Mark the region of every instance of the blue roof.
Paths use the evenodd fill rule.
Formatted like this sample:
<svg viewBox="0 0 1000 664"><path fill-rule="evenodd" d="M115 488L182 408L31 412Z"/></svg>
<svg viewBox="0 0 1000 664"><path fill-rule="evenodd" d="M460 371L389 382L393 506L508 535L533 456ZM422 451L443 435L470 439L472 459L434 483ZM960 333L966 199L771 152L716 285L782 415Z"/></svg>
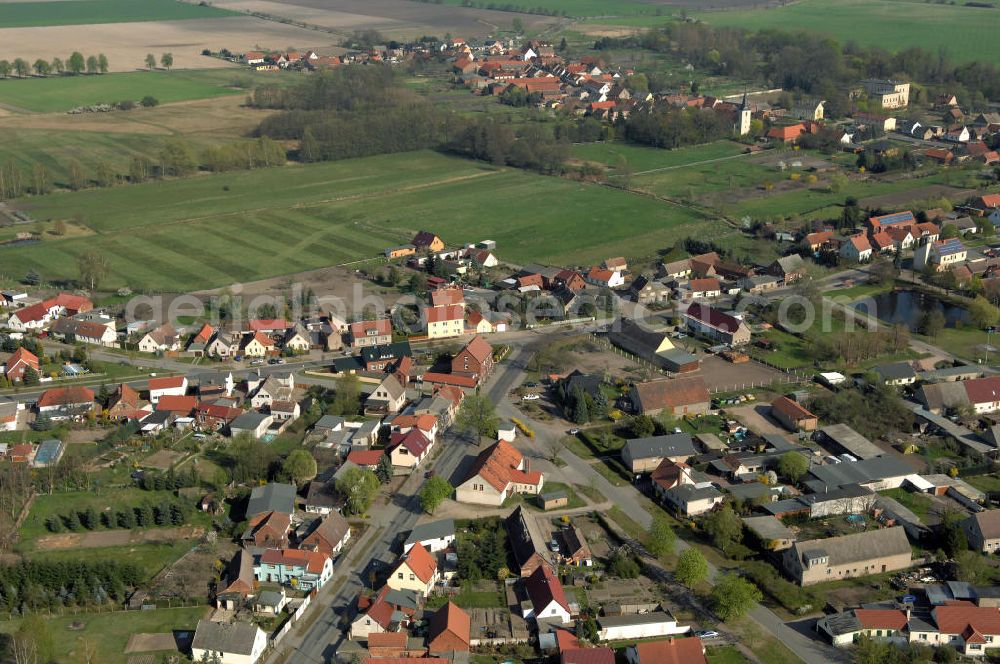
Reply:
<svg viewBox="0 0 1000 664"><path fill-rule="evenodd" d="M966 251L964 245L957 239L952 238L944 241L936 246L936 250L939 256L947 255Z"/></svg>
<svg viewBox="0 0 1000 664"><path fill-rule="evenodd" d="M55 462L60 455L63 443L60 440L54 439L42 441L37 449L34 462L38 465L47 465Z"/></svg>
<svg viewBox="0 0 1000 664"><path fill-rule="evenodd" d="M910 224L915 223L915 217L911 211L905 211L877 217L876 218L881 226L888 226L900 224Z"/></svg>

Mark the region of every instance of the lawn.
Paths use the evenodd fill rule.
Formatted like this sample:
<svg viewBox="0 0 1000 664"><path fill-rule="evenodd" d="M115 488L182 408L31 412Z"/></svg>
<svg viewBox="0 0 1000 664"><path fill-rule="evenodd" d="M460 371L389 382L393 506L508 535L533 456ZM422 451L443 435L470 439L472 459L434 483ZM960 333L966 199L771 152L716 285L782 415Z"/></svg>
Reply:
<svg viewBox="0 0 1000 664"><path fill-rule="evenodd" d="M613 168L617 167L620 159L624 157L626 165L635 173L666 168L678 168L706 161L733 157L743 154L745 146L729 141L720 141L715 143L671 150L633 145L627 143L611 142L577 144L572 147L572 155L575 159L598 162Z"/></svg>
<svg viewBox="0 0 1000 664"><path fill-rule="evenodd" d="M712 647L706 648L706 658L709 664L746 664L750 661L734 646L724 646L720 647Z"/></svg>
<svg viewBox="0 0 1000 664"><path fill-rule="evenodd" d="M95 614L91 613L50 618L45 621L51 635L54 648L54 660L59 664L82 661L81 641L85 639L96 645L98 654L91 661L107 664L124 664L128 659L123 651L133 633L161 633L173 631L193 631L199 620L205 617L208 610L204 607L161 609L150 611L136 611ZM0 634L11 634L17 630L20 621L0 622Z"/></svg>
<svg viewBox="0 0 1000 664"><path fill-rule="evenodd" d="M760 29L806 30L831 35L842 43L852 41L868 46L877 46L890 51L897 51L919 46L935 56L940 49L953 59L964 62L979 61L996 62L1000 57L1000 43L994 38L1000 29L1000 9L963 6L962 3L948 4L923 3L895 0L802 0L777 8L706 12L695 15L712 25L737 27L751 30ZM961 34L963 39L955 39L954 34Z"/></svg>
<svg viewBox="0 0 1000 664"><path fill-rule="evenodd" d="M29 546L35 538L50 534L44 524L51 515L65 515L74 510L80 513L92 507L99 513L108 509L117 510L149 504L154 505L164 501L169 502L176 499L171 491L146 491L136 488L104 489L100 494L89 492L69 492L50 495L38 495L32 505L32 509L22 525L19 534L20 547Z"/></svg>
<svg viewBox="0 0 1000 664"><path fill-rule="evenodd" d="M236 76L245 77L245 72L229 69L208 69L204 70L142 71L98 75L54 76L42 78L10 79L0 80L0 103L29 111L42 112L59 112L82 106L126 100L138 101L148 95L163 103L210 98L230 94L245 94L246 90L230 86ZM86 4L88 0L74 0L64 4ZM45 2L46 7L64 2ZM143 112L139 110L129 112L134 114Z"/></svg>
<svg viewBox="0 0 1000 664"><path fill-rule="evenodd" d="M991 493L1000 493L1000 478L995 474L985 474L987 475L965 476L961 477L968 483L984 492Z"/></svg>
<svg viewBox="0 0 1000 664"><path fill-rule="evenodd" d="M921 518L925 520L929 514L931 508L934 504L932 500L925 495L911 492L900 488L880 491L881 494L892 498Z"/></svg>
<svg viewBox="0 0 1000 664"><path fill-rule="evenodd" d="M487 590L473 590L471 582L463 586L457 594L450 597L451 601L461 608L469 609L476 608L503 608L507 605L505 595L498 587L491 591ZM438 594L428 599L427 608L438 608L446 603L449 599L448 595Z"/></svg>
<svg viewBox="0 0 1000 664"><path fill-rule="evenodd" d="M838 297L847 298L853 300L865 297L871 297L891 290L892 286L889 284L881 284L865 283L850 287L830 290L824 290L823 295L829 297Z"/></svg>
<svg viewBox="0 0 1000 664"><path fill-rule="evenodd" d="M30 560L72 562L70 561L97 562L114 559L135 564L143 571L145 579L151 579L165 567L175 562L195 545L194 541L178 540L172 543L147 543L128 546L104 547L81 549L69 549L38 551L25 554Z"/></svg>
<svg viewBox="0 0 1000 664"><path fill-rule="evenodd" d="M0 28L13 28L39 26L71 25L215 18L239 15L233 12L204 5L173 0L64 0L49 2L18 2L4 3L0 16Z"/></svg>
<svg viewBox="0 0 1000 664"><path fill-rule="evenodd" d="M621 191L508 169L497 169L481 163L430 152L418 152L304 166L283 167L19 199L13 203L36 219L69 219L79 215L97 235L49 241L5 251L0 260L8 275L19 276L34 268L48 279L76 277L76 257L91 249L111 257L111 273L106 286L171 291L199 289L298 272L380 255L384 247L408 241L417 230L431 229L452 245L494 239L502 259L522 264L535 261L588 266L610 255L625 255L631 259L652 258L657 250L692 234L709 240L732 232L728 228L685 209Z"/></svg>

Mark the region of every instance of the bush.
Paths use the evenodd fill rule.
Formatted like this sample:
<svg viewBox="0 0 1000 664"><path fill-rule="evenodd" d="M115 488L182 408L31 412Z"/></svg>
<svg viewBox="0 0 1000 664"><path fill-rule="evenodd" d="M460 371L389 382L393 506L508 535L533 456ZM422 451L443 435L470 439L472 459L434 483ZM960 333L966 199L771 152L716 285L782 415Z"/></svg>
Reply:
<svg viewBox="0 0 1000 664"><path fill-rule="evenodd" d="M639 565L633 556L619 551L614 554L609 563L608 567L608 571L615 576L625 579L633 579L638 577L640 573L640 569Z"/></svg>
<svg viewBox="0 0 1000 664"><path fill-rule="evenodd" d="M155 97L149 96L144 96L140 102L141 106L148 108L158 106L159 102Z"/></svg>
<svg viewBox="0 0 1000 664"><path fill-rule="evenodd" d="M788 610L794 613L803 613L812 607L812 597L800 587L782 578L770 564L759 561L750 561L741 565L741 569L747 578L753 581L758 588Z"/></svg>
<svg viewBox="0 0 1000 664"><path fill-rule="evenodd" d="M123 111L128 111L133 110L136 106L135 102L131 100L122 100L115 104L116 108Z"/></svg>

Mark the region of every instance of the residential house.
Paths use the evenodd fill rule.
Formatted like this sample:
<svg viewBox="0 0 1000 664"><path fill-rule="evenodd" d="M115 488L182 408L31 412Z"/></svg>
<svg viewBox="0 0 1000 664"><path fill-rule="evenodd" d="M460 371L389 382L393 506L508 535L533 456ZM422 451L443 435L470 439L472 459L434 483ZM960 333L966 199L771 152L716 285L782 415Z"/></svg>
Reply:
<svg viewBox="0 0 1000 664"><path fill-rule="evenodd" d="M182 396L186 395L188 388L188 382L186 376L180 376L157 378L150 379L148 384L149 400L154 406L157 405L160 399L165 396Z"/></svg>
<svg viewBox="0 0 1000 664"><path fill-rule="evenodd" d="M219 330L206 347L205 354L211 357L224 358L236 357L239 354L242 335L234 332Z"/></svg>
<svg viewBox="0 0 1000 664"><path fill-rule="evenodd" d="M194 661L218 661L222 664L255 664L260 658L268 644L267 635L256 624L248 622L223 623L206 620L199 620L191 645L191 653Z"/></svg>
<svg viewBox="0 0 1000 664"><path fill-rule="evenodd" d="M25 372L30 369L35 372L37 378L40 371L39 359L34 353L23 347L18 347L14 352L7 360L4 367L4 374L7 380L11 383L19 382L23 381Z"/></svg>
<svg viewBox="0 0 1000 664"><path fill-rule="evenodd" d="M913 269L918 270L931 269L935 271L948 268L965 261L967 257L967 249L958 238L928 242L921 246L914 252Z"/></svg>
<svg viewBox="0 0 1000 664"><path fill-rule="evenodd" d="M716 278L707 277L703 278L691 279L687 284L686 289L686 296L691 299L712 299L720 296L722 292L721 282Z"/></svg>
<svg viewBox="0 0 1000 664"><path fill-rule="evenodd" d="M370 321L361 321L350 324L349 330L350 346L354 348L385 345L392 343L392 324L390 319L379 319Z"/></svg>
<svg viewBox="0 0 1000 664"><path fill-rule="evenodd" d="M444 242L436 235L426 231L420 231L415 236L411 242L418 253L435 253L443 251L445 247Z"/></svg>
<svg viewBox="0 0 1000 664"><path fill-rule="evenodd" d="M897 386L910 385L916 382L917 378L916 372L910 363L906 362L893 363L876 366L874 371L878 376L882 384Z"/></svg>
<svg viewBox="0 0 1000 664"><path fill-rule="evenodd" d="M495 506L500 507L511 494L518 493L536 495L540 493L544 483L544 476L540 471L530 471L527 460L511 443L501 440L481 452L472 466L465 480L456 487L455 499L459 502Z"/></svg>
<svg viewBox="0 0 1000 664"><path fill-rule="evenodd" d="M274 340L269 336L263 332L258 331L243 335L241 342L240 352L246 357L255 358L261 358L273 353L276 349Z"/></svg>
<svg viewBox="0 0 1000 664"><path fill-rule="evenodd" d="M691 333L734 346L740 346L749 343L751 338L750 328L741 319L704 304L693 302L683 314L685 325Z"/></svg>
<svg viewBox="0 0 1000 664"><path fill-rule="evenodd" d="M440 577L440 573L436 558L432 555L420 544L415 544L391 571L387 581L389 587L396 590L408 590L415 591L426 597Z"/></svg>
<svg viewBox="0 0 1000 664"><path fill-rule="evenodd" d="M671 638L662 641L642 642L625 649L625 657L627 664L707 664L704 647L700 638L696 637L678 638Z"/></svg>
<svg viewBox="0 0 1000 664"><path fill-rule="evenodd" d="M16 310L7 317L6 327L15 332L27 332L33 330L40 330L49 324L53 318L51 308L47 302L41 302Z"/></svg>
<svg viewBox="0 0 1000 664"><path fill-rule="evenodd" d="M696 454L693 440L690 434L680 433L628 440L622 448L621 452L622 462L634 474L651 472L656 468L666 459L676 462L684 462Z"/></svg>
<svg viewBox="0 0 1000 664"><path fill-rule="evenodd" d="M564 624L572 621L572 616L570 606L561 583L549 566L543 565L536 568L524 581L524 589L529 599L522 611L522 617L526 619L558 621Z"/></svg>
<svg viewBox="0 0 1000 664"><path fill-rule="evenodd" d="M413 528L403 544L403 552L408 553L413 546L418 543L425 547L430 553L437 553L455 545L456 537L456 531L454 519L444 519L418 525Z"/></svg>
<svg viewBox="0 0 1000 664"><path fill-rule="evenodd" d="M904 569L912 566L912 550L903 527L894 526L885 528L823 539L796 542L784 555L783 564L786 574L800 585L809 585L822 582Z"/></svg>
<svg viewBox="0 0 1000 664"><path fill-rule="evenodd" d="M254 439L261 439L266 433L268 429L274 421L273 417L269 414L254 412L245 412L230 422L229 427L230 436L235 437L241 435L247 435Z"/></svg>
<svg viewBox="0 0 1000 664"><path fill-rule="evenodd" d="M428 624L427 643L427 650L432 655L453 652L468 652L470 648L471 634L471 620L469 615L455 604L449 601L432 615Z"/></svg>
<svg viewBox="0 0 1000 664"><path fill-rule="evenodd" d="M36 403L37 412L41 415L45 415L54 420L79 419L84 417L94 409L94 402L95 396L93 390L80 386L51 388L45 391L40 395Z"/></svg>
<svg viewBox="0 0 1000 664"><path fill-rule="evenodd" d="M308 353L312 345L311 338L308 331L297 325L286 330L281 340L281 348L286 352L294 354L303 354Z"/></svg>
<svg viewBox="0 0 1000 664"><path fill-rule="evenodd" d="M54 337L65 340L69 343L79 343L109 347L117 346L117 336L114 326L114 320L109 318L104 322L99 322L92 320L84 320L73 318L60 318L50 326L49 333Z"/></svg>
<svg viewBox="0 0 1000 664"><path fill-rule="evenodd" d="M710 396L703 378L699 376L690 376L636 383L631 387L630 396L633 412L655 416L665 411L671 415L704 414L709 412Z"/></svg>
<svg viewBox="0 0 1000 664"><path fill-rule="evenodd" d="M602 263L602 267L607 270L618 272L626 271L628 267L626 259L623 257L606 258Z"/></svg>
<svg viewBox="0 0 1000 664"><path fill-rule="evenodd" d="M668 302L670 295L670 291L668 287L662 283L654 280L650 277L645 275L639 275L630 285L630 291L634 300L640 304L650 304Z"/></svg>
<svg viewBox="0 0 1000 664"><path fill-rule="evenodd" d="M871 259L873 250L868 238L863 235L857 235L846 238L840 247L840 255L846 259L855 262L864 262Z"/></svg>
<svg viewBox="0 0 1000 664"><path fill-rule="evenodd" d="M254 573L257 580L262 582L273 583L294 587L298 590L305 592L321 588L332 577L333 571L332 559L327 555L321 552L298 549L266 549L255 563Z"/></svg>
<svg viewBox="0 0 1000 664"><path fill-rule="evenodd" d="M243 414L242 410L238 408L211 403L199 403L195 409L195 418L198 424L199 428L209 431L220 431L232 425L233 422Z"/></svg>
<svg viewBox="0 0 1000 664"><path fill-rule="evenodd" d="M318 525L299 543L299 548L321 553L331 558L340 553L351 537L350 527L346 519L337 511L332 510L321 518Z"/></svg>
<svg viewBox="0 0 1000 664"><path fill-rule="evenodd" d="M365 401L365 412L380 413L397 413L402 409L406 402L405 390L395 375L391 374L386 376L369 397Z"/></svg>
<svg viewBox="0 0 1000 664"><path fill-rule="evenodd" d="M1000 551L1000 510L993 509L974 513L961 523L971 549L987 554L991 554Z"/></svg>
<svg viewBox="0 0 1000 664"><path fill-rule="evenodd" d="M137 344L138 350L141 352L151 353L175 351L180 349L180 337L177 332L171 324L166 323L144 334Z"/></svg>
<svg viewBox="0 0 1000 664"><path fill-rule="evenodd" d="M421 464L428 456L433 446L433 441L429 439L419 430L415 428L405 433L396 432L391 434L389 445L385 448L385 452L389 457L393 466L411 470Z"/></svg>
<svg viewBox="0 0 1000 664"><path fill-rule="evenodd" d="M616 664L615 651L609 647L601 647L583 648L575 647L560 649L560 659L559 664Z"/></svg>
<svg viewBox="0 0 1000 664"><path fill-rule="evenodd" d="M625 281L623 272L593 267L584 278L586 282L598 286L608 288L617 288L624 285Z"/></svg>
<svg viewBox="0 0 1000 664"><path fill-rule="evenodd" d="M450 287L440 288L430 293L431 305L434 307L443 307L459 305L464 307L465 303L464 292L461 287L448 286Z"/></svg>
<svg viewBox="0 0 1000 664"><path fill-rule="evenodd" d="M725 497L720 491L710 484L706 485L681 484L662 493L661 495L664 502L678 513L685 516L693 516L709 512L724 501Z"/></svg>
<svg viewBox="0 0 1000 664"><path fill-rule="evenodd" d="M189 342L186 350L195 356L201 356L205 354L209 344L217 332L210 324L204 323L198 332L193 335Z"/></svg>
<svg viewBox="0 0 1000 664"><path fill-rule="evenodd" d="M374 597L362 594L357 601L357 615L350 627L350 637L354 640L363 639L373 634L393 633L403 628L414 618L419 605L419 594L413 591L398 591L385 584Z"/></svg>
<svg viewBox="0 0 1000 664"><path fill-rule="evenodd" d="M806 409L797 402L785 396L780 396L771 403L771 415L786 428L793 432L804 431L814 431L818 426L818 417Z"/></svg>
<svg viewBox="0 0 1000 664"><path fill-rule="evenodd" d="M476 380L477 385L481 385L492 374L494 363L493 350L490 344L477 334L463 349L453 357L451 364L451 374L456 375L470 377Z"/></svg>
<svg viewBox="0 0 1000 664"><path fill-rule="evenodd" d="M663 610L655 610L644 613L603 616L597 617L598 635L601 641L631 641L685 633L690 631L690 626L679 626L676 619L669 613Z"/></svg>
<svg viewBox="0 0 1000 664"><path fill-rule="evenodd" d="M239 549L234 556L225 574L225 578L216 595L217 606L230 611L239 609L246 600L254 595L257 585L254 578L254 564L252 555L245 549Z"/></svg>
<svg viewBox="0 0 1000 664"><path fill-rule="evenodd" d="M464 334L465 324L465 315L464 304L449 305L424 308L424 314L426 318L427 336L430 339L448 338Z"/></svg>
<svg viewBox="0 0 1000 664"><path fill-rule="evenodd" d="M869 99L875 101L884 109L889 110L908 107L910 83L895 80L877 79L862 80L862 86Z"/></svg>
<svg viewBox="0 0 1000 664"><path fill-rule="evenodd" d="M796 282L805 275L805 265L800 254L792 254L780 258L776 260L769 266L768 270L772 275L780 278L784 284L790 284Z"/></svg>

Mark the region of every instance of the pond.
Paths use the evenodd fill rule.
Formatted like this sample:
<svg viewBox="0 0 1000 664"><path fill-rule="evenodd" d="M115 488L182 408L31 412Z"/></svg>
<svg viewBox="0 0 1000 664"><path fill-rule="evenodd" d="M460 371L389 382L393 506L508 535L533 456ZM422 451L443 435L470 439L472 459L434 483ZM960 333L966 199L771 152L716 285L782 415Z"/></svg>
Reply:
<svg viewBox="0 0 1000 664"><path fill-rule="evenodd" d="M928 311L936 309L944 314L945 327L952 328L958 323L968 324L970 320L969 314L966 309L949 303L931 295L909 290L895 290L890 292L881 293L859 301L854 305L859 311L872 314L880 320L893 324L901 323L906 325L911 331L915 331L919 326L922 316Z"/></svg>

